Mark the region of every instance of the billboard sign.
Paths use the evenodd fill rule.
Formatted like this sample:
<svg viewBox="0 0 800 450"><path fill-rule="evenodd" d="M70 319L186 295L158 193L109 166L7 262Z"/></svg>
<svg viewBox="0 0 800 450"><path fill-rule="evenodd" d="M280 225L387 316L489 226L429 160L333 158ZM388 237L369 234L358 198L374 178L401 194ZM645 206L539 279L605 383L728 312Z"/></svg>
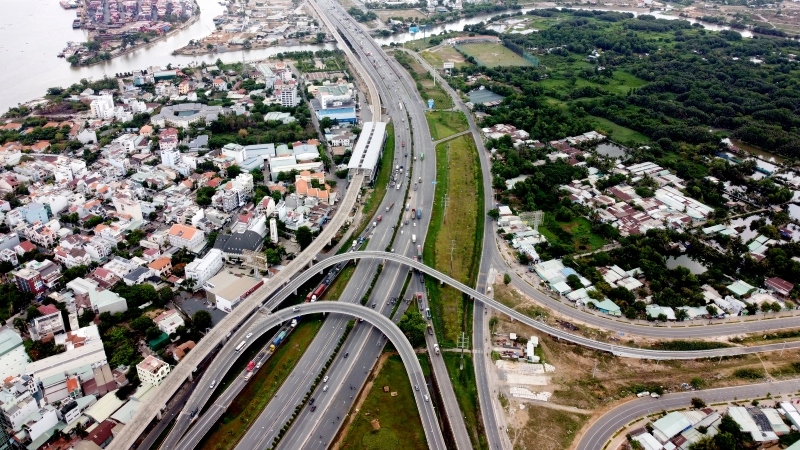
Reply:
<svg viewBox="0 0 800 450"><path fill-rule="evenodd" d="M453 69L454 67L454 62L444 62L443 64L443 68L446 69Z"/></svg>

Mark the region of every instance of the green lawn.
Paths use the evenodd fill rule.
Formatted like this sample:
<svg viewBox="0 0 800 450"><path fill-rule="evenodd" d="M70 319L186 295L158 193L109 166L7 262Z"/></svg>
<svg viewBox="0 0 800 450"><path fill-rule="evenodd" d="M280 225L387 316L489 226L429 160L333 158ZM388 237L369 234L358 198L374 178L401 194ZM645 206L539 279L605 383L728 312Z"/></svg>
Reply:
<svg viewBox="0 0 800 450"><path fill-rule="evenodd" d="M532 66L531 63L501 44L497 43L476 43L472 44L459 45L459 49L464 52L467 56L471 56L481 65L488 67L519 66Z"/></svg>
<svg viewBox="0 0 800 450"><path fill-rule="evenodd" d="M489 447L484 433L477 392L474 369L472 359L468 353L464 355L463 362L463 370L461 367L461 354L448 352L443 352L441 357L443 357L452 381L453 387L461 410L465 417L465 423L474 449L488 449Z"/></svg>
<svg viewBox="0 0 800 450"><path fill-rule="evenodd" d="M405 368L399 355L390 355L377 375L372 387L360 409L354 412L355 417L349 428L340 448L345 449L383 450L418 449L422 450L427 448L424 432L415 402L412 389ZM380 430L374 430L372 423L376 419ZM383 386L389 386L389 392L384 392ZM392 396L391 392L397 392L398 396Z"/></svg>
<svg viewBox="0 0 800 450"><path fill-rule="evenodd" d="M468 123L466 118L462 112L433 111L427 113L426 116L432 136L435 140L439 140L469 129Z"/></svg>
<svg viewBox="0 0 800 450"><path fill-rule="evenodd" d="M212 432L201 441L199 448L210 450L221 450L234 448L239 439L246 433L248 426L261 412L273 397L288 375L293 371L295 366L323 324L321 316L306 316L297 326L288 338L262 366L232 403L214 427Z"/></svg>
<svg viewBox="0 0 800 450"><path fill-rule="evenodd" d="M646 136L638 132L622 126L604 118L595 116L587 116L595 126L595 130L611 138L611 140L618 142L645 142L649 141Z"/></svg>
<svg viewBox="0 0 800 450"><path fill-rule="evenodd" d="M572 244L577 252L592 251L598 249L608 242L602 237L591 232L591 222L587 219L583 217L578 217L569 222L558 222L546 215L544 222L539 228L540 233L547 238L548 242L560 242L567 245ZM568 232L572 235L573 242L563 242L554 232L555 227L559 227Z"/></svg>
<svg viewBox="0 0 800 450"><path fill-rule="evenodd" d="M436 192L429 230L424 245L423 262L467 284L473 284L477 274L483 231L483 188L477 150L471 136L465 135L436 146L437 178ZM440 337L441 344L452 346L463 330L469 334L471 321L467 316L464 298L460 292L452 288L440 286L432 280L428 280L427 287L429 292L435 328ZM444 210L444 195L448 195L447 211Z"/></svg>
<svg viewBox="0 0 800 450"><path fill-rule="evenodd" d="M444 62L453 62L456 69L468 66L472 65L466 61L463 55L454 48L450 46L442 46L435 49L420 52L420 55L429 63L434 67L442 70Z"/></svg>

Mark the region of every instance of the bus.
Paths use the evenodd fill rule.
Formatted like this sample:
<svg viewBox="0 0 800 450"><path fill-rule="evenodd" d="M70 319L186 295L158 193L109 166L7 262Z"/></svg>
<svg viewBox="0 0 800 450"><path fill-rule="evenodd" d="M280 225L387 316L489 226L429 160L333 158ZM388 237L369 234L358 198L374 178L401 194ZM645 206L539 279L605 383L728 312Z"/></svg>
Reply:
<svg viewBox="0 0 800 450"><path fill-rule="evenodd" d="M243 340L240 344L239 343L235 349L236 352L238 352L246 345L246 341Z"/></svg>

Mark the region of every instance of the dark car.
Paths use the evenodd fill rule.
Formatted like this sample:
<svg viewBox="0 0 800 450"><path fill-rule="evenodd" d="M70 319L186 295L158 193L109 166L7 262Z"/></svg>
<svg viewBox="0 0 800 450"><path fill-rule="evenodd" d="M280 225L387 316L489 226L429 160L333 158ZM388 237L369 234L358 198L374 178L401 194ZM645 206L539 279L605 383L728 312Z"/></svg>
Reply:
<svg viewBox="0 0 800 450"><path fill-rule="evenodd" d="M349 352L347 352L344 354L344 358L347 358L349 356Z"/></svg>
<svg viewBox="0 0 800 450"><path fill-rule="evenodd" d="M312 405L314 406L311 406L311 410L313 413L316 409L316 405Z"/></svg>

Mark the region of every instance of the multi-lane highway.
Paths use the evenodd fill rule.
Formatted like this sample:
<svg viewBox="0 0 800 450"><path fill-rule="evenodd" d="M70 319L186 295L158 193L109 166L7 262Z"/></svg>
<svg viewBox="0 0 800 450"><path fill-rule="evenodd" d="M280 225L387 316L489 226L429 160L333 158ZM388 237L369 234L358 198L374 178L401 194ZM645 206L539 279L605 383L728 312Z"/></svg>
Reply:
<svg viewBox="0 0 800 450"><path fill-rule="evenodd" d="M344 302L320 301L283 309L268 315L256 326L250 329L251 336L244 348L271 329L296 317L318 313L334 313L339 317L349 316L362 318L377 329L381 339L385 343L384 335L395 346L404 364L411 383L415 387L413 390L429 449L447 450L430 398L430 393L425 385L425 378L413 347L409 343L402 332L389 318L366 307ZM190 450L196 447L201 438L213 428L214 424L245 384L245 380L240 376L197 421L197 422L174 448L182 450ZM271 447L271 441L265 441L263 437L267 431L259 428L257 433L249 434L239 442L239 447L250 450ZM318 413L322 416L327 396L319 396L315 405L320 409ZM337 427L343 422L344 416L332 417L329 413L325 418ZM283 420L289 419L298 403L288 403L289 410ZM309 448L314 436L309 436L306 442L291 448ZM200 385L198 390L213 392L209 382ZM309 368L316 375L324 364L324 359L318 366ZM341 357L333 364L348 364L348 358ZM331 386L339 382L335 380L329 380L321 386ZM254 423L251 429L264 425ZM282 399L276 397L277 403L281 403ZM281 428L284 421L276 425ZM308 391L302 391L301 398Z"/></svg>
<svg viewBox="0 0 800 450"><path fill-rule="evenodd" d="M625 403L609 411L594 422L582 436L577 446L577 450L595 450L604 448L605 444L613 435L633 421L644 416L662 411L667 411L689 407L692 398L697 397L702 399L708 404L738 400L743 401L749 399L764 398L769 394L773 398L788 394L794 394L798 391L799 379L748 385L725 388L667 394L655 399L649 397L639 398Z"/></svg>

